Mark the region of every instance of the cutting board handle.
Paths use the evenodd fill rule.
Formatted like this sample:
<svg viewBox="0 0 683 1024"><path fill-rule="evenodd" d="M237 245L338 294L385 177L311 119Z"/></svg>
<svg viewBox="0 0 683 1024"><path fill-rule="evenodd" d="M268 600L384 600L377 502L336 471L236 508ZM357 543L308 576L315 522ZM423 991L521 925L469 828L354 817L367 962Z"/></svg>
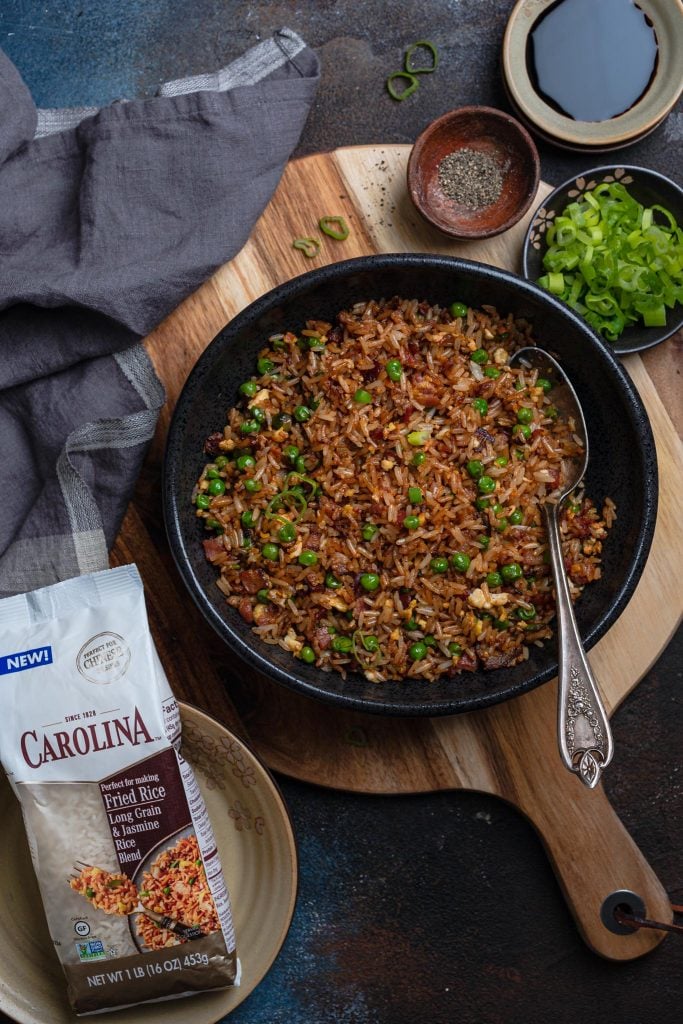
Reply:
<svg viewBox="0 0 683 1024"><path fill-rule="evenodd" d="M515 722L506 722L506 738L512 725L517 742L513 751L506 743L506 769L515 793L497 792L521 810L538 831L578 927L588 945L598 954L610 960L631 960L647 953L664 939L666 932L644 929L616 935L601 920L601 910L606 899L614 892L628 890L643 899L646 917L668 923L673 917L670 901L661 883L611 806L601 783L594 791L585 787L576 776L565 769L560 759L551 727L558 685L555 680L537 693L531 710L521 706L528 703L525 698L512 702L507 712ZM536 742L535 754L547 768L530 772L524 762L533 735ZM497 729L499 741L507 743Z"/></svg>

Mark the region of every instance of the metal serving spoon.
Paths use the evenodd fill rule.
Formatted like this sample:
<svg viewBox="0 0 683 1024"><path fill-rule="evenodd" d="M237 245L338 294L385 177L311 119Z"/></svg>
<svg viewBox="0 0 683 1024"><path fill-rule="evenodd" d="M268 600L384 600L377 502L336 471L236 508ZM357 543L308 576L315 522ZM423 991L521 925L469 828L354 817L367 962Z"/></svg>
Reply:
<svg viewBox="0 0 683 1024"><path fill-rule="evenodd" d="M559 659L558 743L562 760L568 770L576 773L584 784L593 789L598 784L602 770L612 761L613 743L610 724L601 699L598 687L585 654L574 615L560 542L559 516L562 505L570 493L579 485L586 471L589 453L587 430L582 410L575 391L557 361L545 351L536 347L526 347L516 352L510 360L511 365L520 364L537 369L540 376L553 380L553 402L562 418L574 420L574 431L583 443L583 457L575 460L569 467L564 485L557 502L544 502L542 506L549 540L549 548L556 595Z"/></svg>

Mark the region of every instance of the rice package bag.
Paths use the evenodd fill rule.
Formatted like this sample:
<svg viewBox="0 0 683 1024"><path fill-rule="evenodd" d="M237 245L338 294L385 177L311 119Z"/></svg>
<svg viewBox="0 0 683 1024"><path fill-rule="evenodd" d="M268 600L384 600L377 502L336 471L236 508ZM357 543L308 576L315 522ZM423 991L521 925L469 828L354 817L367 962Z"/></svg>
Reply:
<svg viewBox="0 0 683 1024"><path fill-rule="evenodd" d="M0 601L0 758L20 803L51 936L65 973L71 1004L79 1015L224 987L237 983L238 966L230 904L206 807L191 769L180 753L181 728L178 707L156 653L148 627L142 583L135 565L84 576Z"/></svg>

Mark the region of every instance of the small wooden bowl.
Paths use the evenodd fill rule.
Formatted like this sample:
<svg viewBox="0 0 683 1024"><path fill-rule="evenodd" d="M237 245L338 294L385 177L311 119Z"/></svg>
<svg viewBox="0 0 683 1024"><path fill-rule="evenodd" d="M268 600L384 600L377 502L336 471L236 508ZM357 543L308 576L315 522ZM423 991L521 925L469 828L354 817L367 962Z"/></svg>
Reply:
<svg viewBox="0 0 683 1024"><path fill-rule="evenodd" d="M416 140L409 158L407 173L408 190L414 204L423 217L450 237L461 239L487 238L503 232L520 220L536 196L539 178L539 158L535 145L526 129L510 115L498 110L482 106L470 106L453 110L431 123ZM470 149L492 156L504 174L500 196L494 203L473 210L449 198L440 186L438 170L440 163L449 154L460 149Z"/></svg>

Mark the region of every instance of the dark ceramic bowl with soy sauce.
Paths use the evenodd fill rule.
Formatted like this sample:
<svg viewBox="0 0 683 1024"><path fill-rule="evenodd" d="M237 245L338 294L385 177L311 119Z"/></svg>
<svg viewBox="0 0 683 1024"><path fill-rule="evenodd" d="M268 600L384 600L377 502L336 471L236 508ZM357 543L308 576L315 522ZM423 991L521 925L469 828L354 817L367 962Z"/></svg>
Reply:
<svg viewBox="0 0 683 1024"><path fill-rule="evenodd" d="M680 72L680 55L683 44L683 3L675 0L518 0L508 19L502 47L502 70L505 89L517 116L538 136L563 148L579 152L605 152L631 145L657 128L673 108L683 90L683 79Z"/></svg>
<svg viewBox="0 0 683 1024"><path fill-rule="evenodd" d="M235 655L234 672L241 671L238 658L275 681L299 693L347 709L397 716L447 715L479 709L516 697L551 679L557 672L556 638L539 647L530 645L528 659L513 667L463 672L455 677L442 676L432 682L407 677L377 684L358 672L322 671L277 646L264 643L235 609L229 606L217 585L218 571L206 559L202 543L207 534L192 502L193 489L206 464L205 441L225 423L226 411L238 402L240 385L253 374L256 361L269 336L290 329L298 331L309 318L334 322L339 312L363 300L398 295L448 307L455 299L475 309L487 305L530 322L537 341L559 358L575 387L585 413L591 454L586 479L586 492L599 506L610 496L619 511L604 547L601 578L587 587L575 609L584 644L588 650L606 633L629 601L640 578L653 537L657 506L657 467L655 447L646 411L632 382L616 358L573 311L529 281L495 267L445 256L416 253L367 256L321 267L278 286L243 310L215 337L192 370L177 403L169 431L164 466L164 516L171 549L185 587L209 623Z"/></svg>
<svg viewBox="0 0 683 1024"><path fill-rule="evenodd" d="M613 165L592 168L565 182L552 191L534 213L524 240L522 255L522 271L527 279L536 282L547 273L542 262L547 248L547 230L569 204L577 201L603 183L621 183L636 201L646 207L664 207L675 220L679 227L683 227L683 189L669 178L649 169L625 165ZM626 327L615 341L606 340L603 342L619 356L642 351L655 346L666 340L683 326L683 304L677 302L674 308L666 308L666 323L662 326L646 326L641 322ZM654 211L655 222L667 223L662 213Z"/></svg>

